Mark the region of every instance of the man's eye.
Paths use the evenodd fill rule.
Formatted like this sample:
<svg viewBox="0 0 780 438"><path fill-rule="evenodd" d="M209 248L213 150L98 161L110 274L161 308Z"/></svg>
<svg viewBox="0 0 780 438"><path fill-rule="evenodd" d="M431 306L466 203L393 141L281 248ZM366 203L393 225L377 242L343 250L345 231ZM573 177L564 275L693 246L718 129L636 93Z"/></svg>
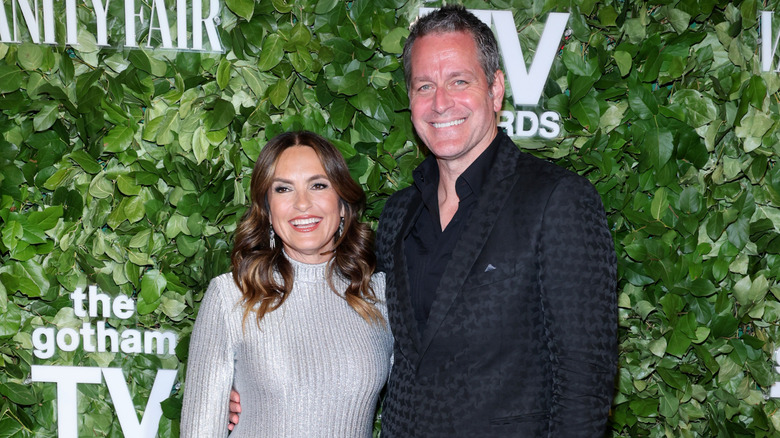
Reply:
<svg viewBox="0 0 780 438"><path fill-rule="evenodd" d="M427 91L431 89L432 89L431 85L427 84L425 85L421 85L423 86L418 87L418 91Z"/></svg>
<svg viewBox="0 0 780 438"><path fill-rule="evenodd" d="M455 83L454 84L458 86L466 85L468 82L464 80L457 80L453 82Z"/></svg>

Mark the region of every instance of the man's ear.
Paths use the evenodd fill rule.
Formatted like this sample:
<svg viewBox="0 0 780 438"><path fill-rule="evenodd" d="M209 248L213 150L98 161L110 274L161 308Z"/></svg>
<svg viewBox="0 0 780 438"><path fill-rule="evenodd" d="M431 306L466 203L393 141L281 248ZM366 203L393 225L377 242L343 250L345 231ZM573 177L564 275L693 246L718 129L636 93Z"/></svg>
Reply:
<svg viewBox="0 0 780 438"><path fill-rule="evenodd" d="M501 110L503 102L505 89L505 79L503 71L499 69L495 72L494 77L493 83L490 90L493 101L493 107L495 113Z"/></svg>

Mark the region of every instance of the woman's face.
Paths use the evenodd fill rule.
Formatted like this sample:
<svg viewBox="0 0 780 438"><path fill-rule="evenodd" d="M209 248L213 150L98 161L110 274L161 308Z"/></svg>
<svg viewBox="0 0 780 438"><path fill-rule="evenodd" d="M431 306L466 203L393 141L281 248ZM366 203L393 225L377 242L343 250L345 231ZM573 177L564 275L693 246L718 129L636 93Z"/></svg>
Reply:
<svg viewBox="0 0 780 438"><path fill-rule="evenodd" d="M274 231L280 238L289 257L298 261L311 264L321 263L331 259L334 242L334 236L338 228L342 214L338 195L329 180L316 152L309 146L292 146L283 151L277 160L271 186L267 195L270 211L271 221Z"/></svg>

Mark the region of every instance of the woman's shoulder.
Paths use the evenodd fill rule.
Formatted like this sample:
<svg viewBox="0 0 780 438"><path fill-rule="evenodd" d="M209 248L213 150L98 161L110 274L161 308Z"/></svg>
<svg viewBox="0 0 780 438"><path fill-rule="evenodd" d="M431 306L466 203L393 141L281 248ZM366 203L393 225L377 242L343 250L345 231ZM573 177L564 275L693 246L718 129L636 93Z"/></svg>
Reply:
<svg viewBox="0 0 780 438"><path fill-rule="evenodd" d="M232 305L241 300L242 294L233 277L232 273L228 272L215 277L211 280L203 300L222 302L227 305Z"/></svg>

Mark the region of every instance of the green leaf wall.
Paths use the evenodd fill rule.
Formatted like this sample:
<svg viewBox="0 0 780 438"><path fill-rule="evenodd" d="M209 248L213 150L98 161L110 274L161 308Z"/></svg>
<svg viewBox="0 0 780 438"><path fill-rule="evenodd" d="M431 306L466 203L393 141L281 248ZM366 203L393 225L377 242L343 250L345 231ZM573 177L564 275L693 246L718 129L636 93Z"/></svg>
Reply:
<svg viewBox="0 0 780 438"><path fill-rule="evenodd" d="M440 4L400 0L226 0L221 13L220 32L225 54L96 48L94 25L85 24L78 47L0 43L0 361L0 432L9 437L56 437L56 385L30 382L31 364L122 367L139 413L143 411L157 368L177 368L183 381L189 334L208 279L228 270L232 233L246 206L252 164L266 140L285 130L308 129L332 138L347 159L352 173L368 193L367 220L376 221L388 195L410 184L412 171L425 154L412 129L399 55L416 9ZM512 9L528 63L548 12L570 12L569 28L546 85L541 107L561 113L563 130L559 138L518 140L519 147L587 176L597 187L607 209L619 262L620 361L610 425L613 437L770 437L780 431L780 404L767 396L777 376L774 359L780 316L780 122L780 75L760 70L760 10L776 11L774 36L780 31L780 1L665 0L643 2L631 0L465 0L470 9ZM111 296L122 294L137 298L137 316L107 321L116 329L175 330L180 337L176 355L62 352L47 361L33 357L31 332L39 326L80 328L69 293L92 284ZM79 385L79 430L90 436L123 436L105 385ZM177 437L181 387L164 405L159 437ZM79 19L89 22L90 10L79 2Z"/></svg>

